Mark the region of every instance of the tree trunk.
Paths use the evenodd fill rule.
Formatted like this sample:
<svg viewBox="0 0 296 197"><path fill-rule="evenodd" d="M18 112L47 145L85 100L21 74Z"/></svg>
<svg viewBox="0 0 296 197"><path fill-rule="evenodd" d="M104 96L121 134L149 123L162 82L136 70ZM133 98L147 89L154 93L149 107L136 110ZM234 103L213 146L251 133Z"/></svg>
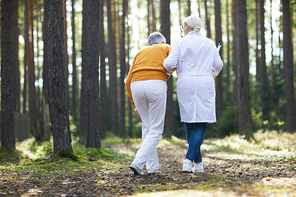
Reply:
<svg viewBox="0 0 296 197"><path fill-rule="evenodd" d="M46 9L48 10L47 30L48 34L48 62L47 62L49 70L49 82L48 91L50 111L50 115L54 145L54 151L53 156L73 157L72 156L73 151L71 143L71 135L69 119L66 81L67 80L65 71L64 67L65 63L64 44L64 36L63 13L63 0L48 0Z"/></svg>
<svg viewBox="0 0 296 197"><path fill-rule="evenodd" d="M125 20L127 13L128 6L128 2L127 0L123 0L122 5L122 16L121 31L120 50L120 69L121 73L120 78L120 133L120 137L124 137L125 133L125 108L125 84L124 80L126 75L126 64L125 57L126 59L125 46L125 33L126 29L125 28L126 20Z"/></svg>
<svg viewBox="0 0 296 197"><path fill-rule="evenodd" d="M255 98L253 99L257 102L254 103L254 107L257 114L259 112L260 104L260 98L257 98L261 95L260 90L260 69L261 65L260 63L261 61L259 53L259 38L260 34L259 29L260 29L259 22L260 15L258 14L260 13L259 10L260 7L259 0L255 0L255 13L256 23L255 21L256 29L256 48L255 52L256 62L256 88L256 93L254 96Z"/></svg>
<svg viewBox="0 0 296 197"><path fill-rule="evenodd" d="M217 77L216 80L216 96L217 110L217 114L218 120L221 116L223 111L223 94L222 96L223 91L222 87L223 79L222 81L223 76L222 69L220 73ZM221 19L221 7L220 0L215 0L215 22L216 40L216 44L218 45L219 43L222 44L222 38ZM223 48L221 48L219 52L221 57L222 60L223 58Z"/></svg>
<svg viewBox="0 0 296 197"><path fill-rule="evenodd" d="M251 117L250 98L249 75L249 61L248 42L247 23L247 19L246 0L237 0L237 12L239 13L238 18L239 48L238 50L239 54L238 77L238 88L239 92L238 96L239 106L239 134L244 135L246 139L250 139L253 135Z"/></svg>
<svg viewBox="0 0 296 197"><path fill-rule="evenodd" d="M106 82L106 65L105 61L106 53L105 54L106 46L105 42L104 25L104 20L103 16L104 16L103 10L104 6L104 0L100 0L99 3L100 3L99 8L99 33L100 39L99 37L100 43L100 137L104 139L105 137L106 139L106 99L107 95Z"/></svg>
<svg viewBox="0 0 296 197"><path fill-rule="evenodd" d="M75 27L75 10L74 6L75 4L75 0L72 0L72 13L71 17L72 21L72 58L72 65L73 69L72 74L72 103L71 110L72 108L71 114L73 118L73 121L76 122L77 120L76 103L76 99L78 90L77 83L77 76L76 59L76 50Z"/></svg>
<svg viewBox="0 0 296 197"><path fill-rule="evenodd" d="M191 0L187 0L187 16L190 16L191 14Z"/></svg>
<svg viewBox="0 0 296 197"><path fill-rule="evenodd" d="M229 0L226 0L226 13L227 17L226 15L227 27L227 59L226 76L226 87L230 87L228 88L227 89L227 95L226 99L228 102L231 98L231 94L230 81L230 60L231 62L230 57L230 31L229 14Z"/></svg>
<svg viewBox="0 0 296 197"><path fill-rule="evenodd" d="M293 52L293 48L291 32L291 20L290 5L290 1L288 0L282 0L283 12L283 38L284 60L284 77L285 81L286 105L286 118L287 122L286 126L286 130L291 133L295 132L296 128L296 121L295 123L296 115L294 87L294 67Z"/></svg>
<svg viewBox="0 0 296 197"><path fill-rule="evenodd" d="M83 28L87 28L82 31L87 34L82 36L84 40L82 42L82 83L83 84L81 91L84 98L80 100L85 102L81 104L82 108L84 112L84 126L82 132L87 134L86 137L86 147L91 147L100 148L101 146L99 132L100 127L99 112L99 66L100 61L99 56L99 16L98 17L99 9L99 2L96 0L84 0L83 12L83 18L87 18L87 20L83 20Z"/></svg>
<svg viewBox="0 0 296 197"><path fill-rule="evenodd" d="M19 46L18 48L19 41L18 37L19 37L18 18L18 13L19 1L17 0L13 0L13 11L12 15L13 19L12 30L12 49L13 53L12 62L13 66L14 88L14 111L16 112L20 112L20 79L19 60Z"/></svg>
<svg viewBox="0 0 296 197"><path fill-rule="evenodd" d="M260 70L261 88L261 92L262 110L262 114L263 120L268 120L269 118L269 103L268 99L269 97L267 83L268 83L267 78L266 58L265 51L265 33L264 14L265 10L264 9L264 0L260 0L260 20L261 40L261 61Z"/></svg>
<svg viewBox="0 0 296 197"><path fill-rule="evenodd" d="M15 1L9 0L2 0L1 5L1 148L5 150L15 149L14 125L13 124L14 98L14 88L13 71L14 67L13 62L13 38L12 34L13 28L12 24L13 24L13 13L16 8L14 5Z"/></svg>
<svg viewBox="0 0 296 197"><path fill-rule="evenodd" d="M39 141L41 137L39 131L38 133L35 127L34 127L36 119L36 101L35 80L35 74L34 61L33 40L33 4L32 0L27 0L26 2L27 4L25 12L27 16L28 21L27 26L28 24L28 36L25 40L27 50L26 57L27 64L28 68L29 90L29 109L30 123L30 127L34 129L35 134L34 134L37 141Z"/></svg>
<svg viewBox="0 0 296 197"><path fill-rule="evenodd" d="M108 27L108 35L109 41L108 45L109 51L109 62L108 60L109 68L110 89L111 104L112 120L112 133L116 135L118 135L118 113L117 92L117 73L116 58L115 35L113 30L113 26L111 10L111 0L107 0L106 2L107 6Z"/></svg>
<svg viewBox="0 0 296 197"><path fill-rule="evenodd" d="M63 15L64 31L64 49L65 53L64 51L65 57L65 64L64 68L65 66L66 80L67 78L66 83L66 87L67 93L68 105L69 103L69 87L68 78L69 74L68 69L68 65L69 59L68 61L67 45L67 18L66 1L68 0L63 0Z"/></svg>
<svg viewBox="0 0 296 197"><path fill-rule="evenodd" d="M173 82L173 76L171 76L169 80L167 82L168 87L167 96L167 103L165 121L165 130L164 134L170 137L170 136L175 134L174 114L173 105L173 96L172 96L174 91ZM163 34L166 39L167 44L170 44L170 18L170 0L161 0L161 33Z"/></svg>
<svg viewBox="0 0 296 197"><path fill-rule="evenodd" d="M204 0L205 10L206 23L207 35L208 38L211 38L211 32L210 21L209 17L208 12L207 0Z"/></svg>
<svg viewBox="0 0 296 197"><path fill-rule="evenodd" d="M49 76L48 69L48 43L49 45L48 38L47 29L48 13L47 7L47 5L48 1L44 1L44 11L43 30L43 41L44 45L43 64L43 110L43 128L44 132L43 139L45 141L49 141L50 139L50 134L51 130L50 123L49 101L48 94L48 74Z"/></svg>
<svg viewBox="0 0 296 197"><path fill-rule="evenodd" d="M239 63L238 56L239 41L238 28L238 23L237 4L237 0L232 0L232 15L233 33L233 63L233 69L235 76L234 90L235 94L234 94L237 111L239 109L238 98L238 67Z"/></svg>

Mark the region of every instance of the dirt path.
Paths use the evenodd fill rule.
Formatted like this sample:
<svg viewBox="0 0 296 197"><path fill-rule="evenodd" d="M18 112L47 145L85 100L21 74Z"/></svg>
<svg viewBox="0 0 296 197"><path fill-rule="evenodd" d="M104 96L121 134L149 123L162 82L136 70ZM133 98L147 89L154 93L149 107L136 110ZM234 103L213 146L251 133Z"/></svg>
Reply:
<svg viewBox="0 0 296 197"><path fill-rule="evenodd" d="M0 182L0 196L59 196L63 197L70 196L139 196L137 197L156 196L239 196L296 196L296 160L291 158L287 159L283 157L274 157L273 153L269 153L272 157L266 157L267 153L261 152L254 153L246 151L242 153L229 147L217 146L217 141L213 140L205 140L202 146L203 161L205 172L201 174L181 173L182 164L187 148L187 144L185 140L176 140L176 143L170 143L166 140L162 140L158 147L161 173L152 175L135 176L128 167L133 157L140 145L113 144L109 146L118 153L128 154L132 157L114 165L107 166L102 167L98 164L94 164L92 169L87 172L80 169L73 169L70 171L60 166L57 169L49 168L48 173L31 171L19 169L14 172L0 171L1 175Z"/></svg>

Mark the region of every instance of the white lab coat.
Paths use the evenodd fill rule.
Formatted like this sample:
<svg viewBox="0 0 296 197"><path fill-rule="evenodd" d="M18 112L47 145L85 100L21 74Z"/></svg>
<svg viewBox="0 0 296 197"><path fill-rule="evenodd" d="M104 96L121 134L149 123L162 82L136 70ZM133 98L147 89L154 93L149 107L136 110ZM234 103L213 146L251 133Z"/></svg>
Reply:
<svg viewBox="0 0 296 197"><path fill-rule="evenodd" d="M164 61L164 66L169 74L172 72L174 68L177 68L177 73L178 77L177 84L177 95L179 104L181 119L182 122L190 123L203 122L212 123L216 122L215 97L215 82L213 77L213 73L217 76L223 67L223 63L216 47L212 40L202 36L199 32L191 31L184 37L175 42L172 46L172 50L168 57Z"/></svg>

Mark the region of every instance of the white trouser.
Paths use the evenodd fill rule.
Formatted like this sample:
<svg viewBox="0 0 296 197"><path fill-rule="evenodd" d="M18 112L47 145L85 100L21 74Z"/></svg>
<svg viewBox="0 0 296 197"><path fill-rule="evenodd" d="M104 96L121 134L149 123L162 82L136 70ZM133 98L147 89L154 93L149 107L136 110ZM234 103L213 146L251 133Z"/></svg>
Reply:
<svg viewBox="0 0 296 197"><path fill-rule="evenodd" d="M159 80L147 80L143 81L137 81L131 83L131 89L133 100L142 120L142 145L138 151L134 160L132 164L136 165L141 171L146 163L146 168L149 173L153 173L159 171L159 164L157 151L156 147L160 140L163 132L165 113L166 109L167 91L167 85L165 81Z"/></svg>

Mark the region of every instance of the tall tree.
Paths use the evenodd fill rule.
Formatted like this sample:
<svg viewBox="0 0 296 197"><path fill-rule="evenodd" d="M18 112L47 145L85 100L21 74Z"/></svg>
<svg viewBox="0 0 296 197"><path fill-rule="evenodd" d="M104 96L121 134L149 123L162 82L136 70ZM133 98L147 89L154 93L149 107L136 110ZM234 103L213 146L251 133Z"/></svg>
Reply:
<svg viewBox="0 0 296 197"><path fill-rule="evenodd" d="M13 28L12 26L14 21L13 16L14 8L15 10L14 4L16 0L2 0L1 5L1 148L5 150L15 149L14 125L13 124L14 98L14 88L13 71L14 67L12 57L13 59L13 38L12 34Z"/></svg>
<svg viewBox="0 0 296 197"><path fill-rule="evenodd" d="M121 29L120 48L120 69L121 73L120 78L120 133L119 133L121 137L124 137L125 133L125 108L125 84L124 80L126 75L126 63L125 58L126 60L125 45L125 35L126 30L125 26L126 22L126 18L128 7L128 0L123 0L122 3L122 18Z"/></svg>
<svg viewBox="0 0 296 197"><path fill-rule="evenodd" d="M174 115L174 111L173 104L174 106L173 100L173 96L172 96L174 91L173 82L173 76L171 76L169 80L167 82L168 87L167 96L166 119L165 117L165 134L168 136L174 135L175 133ZM161 0L161 32L164 36L166 39L167 44L170 44L170 18L170 0Z"/></svg>
<svg viewBox="0 0 296 197"><path fill-rule="evenodd" d="M229 7L230 7L229 4L229 0L226 0L226 20L227 36L226 34L227 38L227 59L226 63L227 61L226 70L226 87L230 87L230 60L231 62L230 57L230 29L229 14L230 16ZM231 92L230 88L227 88L227 99L225 100L230 100L231 96L230 95L230 90Z"/></svg>
<svg viewBox="0 0 296 197"><path fill-rule="evenodd" d="M72 153L73 151L71 143L71 135L69 119L66 80L67 80L65 71L64 67L65 63L64 44L64 36L63 13L63 0L47 0L47 7L44 8L48 10L48 17L46 22L47 26L48 38L48 63L49 75L48 92L50 111L50 115L52 130L54 145L54 150L53 157L57 156L72 157Z"/></svg>
<svg viewBox="0 0 296 197"><path fill-rule="evenodd" d="M187 16L190 16L191 14L191 0L187 0Z"/></svg>
<svg viewBox="0 0 296 197"><path fill-rule="evenodd" d="M261 99L263 108L262 111L263 120L268 120L269 116L269 106L268 97L269 99L268 91L267 82L268 84L267 77L266 57L265 50L265 32L264 15L265 11L264 6L264 0L260 0L260 20L261 40L261 62L260 69L261 89Z"/></svg>
<svg viewBox="0 0 296 197"><path fill-rule="evenodd" d="M19 41L18 37L19 37L18 17L18 12L19 2L18 0L14 0L13 3L13 11L12 15L13 19L12 30L12 46L13 54L12 61L14 69L13 68L14 86L14 111L16 112L20 112L20 79L19 60L19 46L18 48Z"/></svg>
<svg viewBox="0 0 296 197"><path fill-rule="evenodd" d="M222 76L223 78L222 69L220 73L217 77L216 80L216 95L217 109L217 113L218 119L221 117L223 109L223 97L222 92L223 94L222 85L222 81L223 83ZM222 38L221 19L221 5L220 0L215 0L215 22L216 40L216 44L222 44ZM219 52L222 59L223 59L223 52L222 47L221 50Z"/></svg>
<svg viewBox="0 0 296 197"><path fill-rule="evenodd" d="M26 14L25 18L27 18L27 37L25 37L25 42L27 51L26 56L26 60L28 69L29 89L29 108L30 124L31 128L34 128L34 129L36 140L40 140L40 136L39 132L35 132L37 131L34 127L34 126L36 119L36 100L35 79L35 68L34 61L33 40L33 36L34 38L33 31L33 17L34 19L33 12L33 2L32 0L28 0L26 1L26 5L25 14Z"/></svg>
<svg viewBox="0 0 296 197"><path fill-rule="evenodd" d="M211 32L210 19L209 18L207 0L204 0L205 10L206 25L207 33L207 37L210 38L211 38Z"/></svg>
<svg viewBox="0 0 296 197"><path fill-rule="evenodd" d="M238 35L239 39L238 46L238 54L239 58L238 71L238 88L239 118L239 131L240 135L244 135L246 139L250 139L253 135L251 118L250 93L249 80L249 58L248 43L247 20L246 0L237 0L237 13L239 13L238 18Z"/></svg>
<svg viewBox="0 0 296 197"><path fill-rule="evenodd" d="M116 54L116 49L113 22L111 10L111 0L106 0L107 9L108 27L108 46L109 52L108 50L109 59L108 63L109 67L110 90L111 103L112 123L112 133L118 135L118 113L117 92L117 75Z"/></svg>
<svg viewBox="0 0 296 197"><path fill-rule="evenodd" d="M283 38L284 60L284 76L285 82L286 104L286 130L289 132L295 132L296 128L296 121L295 123L296 115L295 99L294 88L294 67L293 52L293 48L291 32L291 23L290 0L282 0L283 16L282 21L283 19Z"/></svg>
<svg viewBox="0 0 296 197"><path fill-rule="evenodd" d="M77 120L76 104L77 90L78 89L77 82L77 76L76 59L76 43L75 35L76 37L75 28L75 0L72 0L72 12L71 19L72 25L71 23L72 29L72 66L73 70L72 73L72 99L71 114L73 117L74 122L78 121Z"/></svg>
<svg viewBox="0 0 296 197"><path fill-rule="evenodd" d="M101 146L99 132L100 127L99 114L99 65L100 61L99 56L99 15L98 17L99 9L99 2L96 0L83 0L83 19L88 19L83 21L83 28L87 28L83 30L83 34L82 47L82 83L81 96L83 96L81 104L81 111L83 111L84 119L84 127L81 127L82 132L86 134L86 147L91 147L100 148Z"/></svg>
<svg viewBox="0 0 296 197"><path fill-rule="evenodd" d="M99 3L99 27L100 55L100 137L102 138L106 138L106 125L107 127L106 120L106 102L107 96L106 77L106 65L105 61L106 55L105 51L106 49L105 39L104 28L104 0L100 0Z"/></svg>
<svg viewBox="0 0 296 197"><path fill-rule="evenodd" d="M50 122L49 101L48 94L48 84L49 78L48 80L49 74L48 61L48 50L49 46L47 29L48 13L47 7L48 1L44 1L44 11L43 30L43 43L44 47L43 62L43 70L42 74L43 82L43 94L42 92L43 98L43 140L45 141L49 141L50 139L50 129L51 131Z"/></svg>
<svg viewBox="0 0 296 197"><path fill-rule="evenodd" d="M65 69L66 77L68 80L68 74L69 76L68 69L68 60L69 62L68 58L67 45L67 13L66 4L67 0L63 0L63 15L64 31L64 44L63 48L64 46L65 59L65 63L64 67ZM68 100L69 98L69 84L67 79L66 81L66 85L67 95ZM69 100L68 103L69 105Z"/></svg>

